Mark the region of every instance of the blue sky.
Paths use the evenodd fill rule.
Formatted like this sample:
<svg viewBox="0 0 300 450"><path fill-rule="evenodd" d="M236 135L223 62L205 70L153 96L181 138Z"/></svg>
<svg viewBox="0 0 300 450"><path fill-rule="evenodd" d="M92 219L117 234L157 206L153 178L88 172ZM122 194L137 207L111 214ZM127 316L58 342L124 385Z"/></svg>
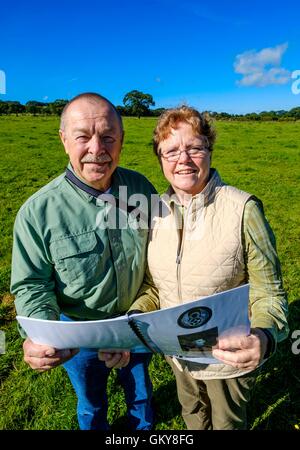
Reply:
<svg viewBox="0 0 300 450"><path fill-rule="evenodd" d="M99 92L116 104L121 104L125 94L133 89L152 94L157 107L171 107L185 102L202 110L225 111L232 113L242 113L274 109L289 109L300 104L300 95L292 92L292 72L300 69L300 4L298 0L287 0L283 2L258 0L247 1L157 0L73 0L19 1L0 3L0 72L5 75L6 89L0 83L0 100L18 100L24 103L29 100L50 101L60 98L69 99L80 92L89 91Z"/></svg>

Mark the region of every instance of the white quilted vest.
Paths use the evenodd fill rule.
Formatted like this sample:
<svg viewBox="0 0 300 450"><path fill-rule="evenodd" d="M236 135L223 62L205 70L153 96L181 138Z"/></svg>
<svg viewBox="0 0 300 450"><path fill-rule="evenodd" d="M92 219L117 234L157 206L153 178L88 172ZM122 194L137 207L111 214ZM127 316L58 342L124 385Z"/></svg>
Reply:
<svg viewBox="0 0 300 450"><path fill-rule="evenodd" d="M185 209L183 231L178 230L177 224L181 221L181 215L173 203L168 200L172 192L171 188L163 197L159 212L153 213L153 220L148 249L148 264L153 280L159 291L161 308L166 308L239 286L246 282L243 248L241 239L243 213L245 204L251 195L223 183L216 170L212 169L210 180L202 192L193 197ZM182 369L186 366L193 377L198 379L219 378L230 378L246 373L224 364L200 365L175 359L174 362Z"/></svg>

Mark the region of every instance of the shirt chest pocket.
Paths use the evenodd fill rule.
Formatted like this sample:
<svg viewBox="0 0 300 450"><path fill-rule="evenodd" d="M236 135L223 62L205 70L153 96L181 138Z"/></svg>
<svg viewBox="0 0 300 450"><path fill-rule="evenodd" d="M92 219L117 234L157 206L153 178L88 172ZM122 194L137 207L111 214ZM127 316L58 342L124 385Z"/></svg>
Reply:
<svg viewBox="0 0 300 450"><path fill-rule="evenodd" d="M103 251L103 243L97 241L97 238L94 231L92 231L77 235L69 236L52 242L50 246L50 250L53 258L56 274L62 283L69 284L82 285L96 278L100 258Z"/></svg>

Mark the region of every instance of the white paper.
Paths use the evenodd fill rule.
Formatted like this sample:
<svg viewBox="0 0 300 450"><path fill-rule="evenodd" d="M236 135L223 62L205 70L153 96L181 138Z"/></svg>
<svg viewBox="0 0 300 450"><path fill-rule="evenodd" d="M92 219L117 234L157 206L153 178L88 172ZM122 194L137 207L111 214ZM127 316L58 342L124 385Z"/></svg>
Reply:
<svg viewBox="0 0 300 450"><path fill-rule="evenodd" d="M49 345L59 349L68 348L79 348L83 347L105 349L126 349L135 352L152 350L160 353L207 364L220 362L211 356L211 347L217 344L218 337L228 335L247 335L250 331L250 325L248 314L249 285L242 286L174 307L147 313L127 315L113 319L90 321L50 321L17 316L17 320L30 338L36 343ZM143 345L143 339L148 346ZM136 332L131 329L132 325Z"/></svg>
<svg viewBox="0 0 300 450"><path fill-rule="evenodd" d="M125 349L134 349L134 347L141 347L141 341L132 330L128 324L128 320L127 316L120 317L112 319L91 321L53 321L17 316L17 319L21 326L34 343L49 345L58 349L73 348Z"/></svg>
<svg viewBox="0 0 300 450"><path fill-rule="evenodd" d="M221 363L211 356L211 346L216 345L219 337L237 335L248 335L250 331L250 323L248 315L249 289L249 284L242 286L175 307L138 315L134 316L135 321L142 329L144 337L147 336L147 340L154 351L196 362L208 364L213 363ZM179 320L183 313L194 315L199 315L198 307L207 308L211 311L211 316L207 322L200 326L196 326L193 328L184 328L178 324Z"/></svg>

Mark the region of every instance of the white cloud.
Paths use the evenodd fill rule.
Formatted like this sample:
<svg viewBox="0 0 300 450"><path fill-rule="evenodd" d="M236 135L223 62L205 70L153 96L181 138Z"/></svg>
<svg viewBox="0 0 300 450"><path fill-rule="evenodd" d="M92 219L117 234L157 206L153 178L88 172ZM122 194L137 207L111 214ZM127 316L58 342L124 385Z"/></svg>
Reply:
<svg viewBox="0 0 300 450"><path fill-rule="evenodd" d="M43 97L43 100L48 100L49 97L46 95Z"/></svg>
<svg viewBox="0 0 300 450"><path fill-rule="evenodd" d="M243 75L242 79L238 81L238 84L242 86L255 86L262 87L274 84L287 84L290 80L290 73L287 69L280 67L282 57L288 47L288 43L284 43L275 47L265 48L259 51L251 50L238 55L236 57L234 64L235 72Z"/></svg>
<svg viewBox="0 0 300 450"><path fill-rule="evenodd" d="M268 85L279 84L287 84L290 80L290 72L283 68L270 68L272 69L262 71L258 71L248 75L245 75L243 79L238 82L241 86L254 86L263 87Z"/></svg>

